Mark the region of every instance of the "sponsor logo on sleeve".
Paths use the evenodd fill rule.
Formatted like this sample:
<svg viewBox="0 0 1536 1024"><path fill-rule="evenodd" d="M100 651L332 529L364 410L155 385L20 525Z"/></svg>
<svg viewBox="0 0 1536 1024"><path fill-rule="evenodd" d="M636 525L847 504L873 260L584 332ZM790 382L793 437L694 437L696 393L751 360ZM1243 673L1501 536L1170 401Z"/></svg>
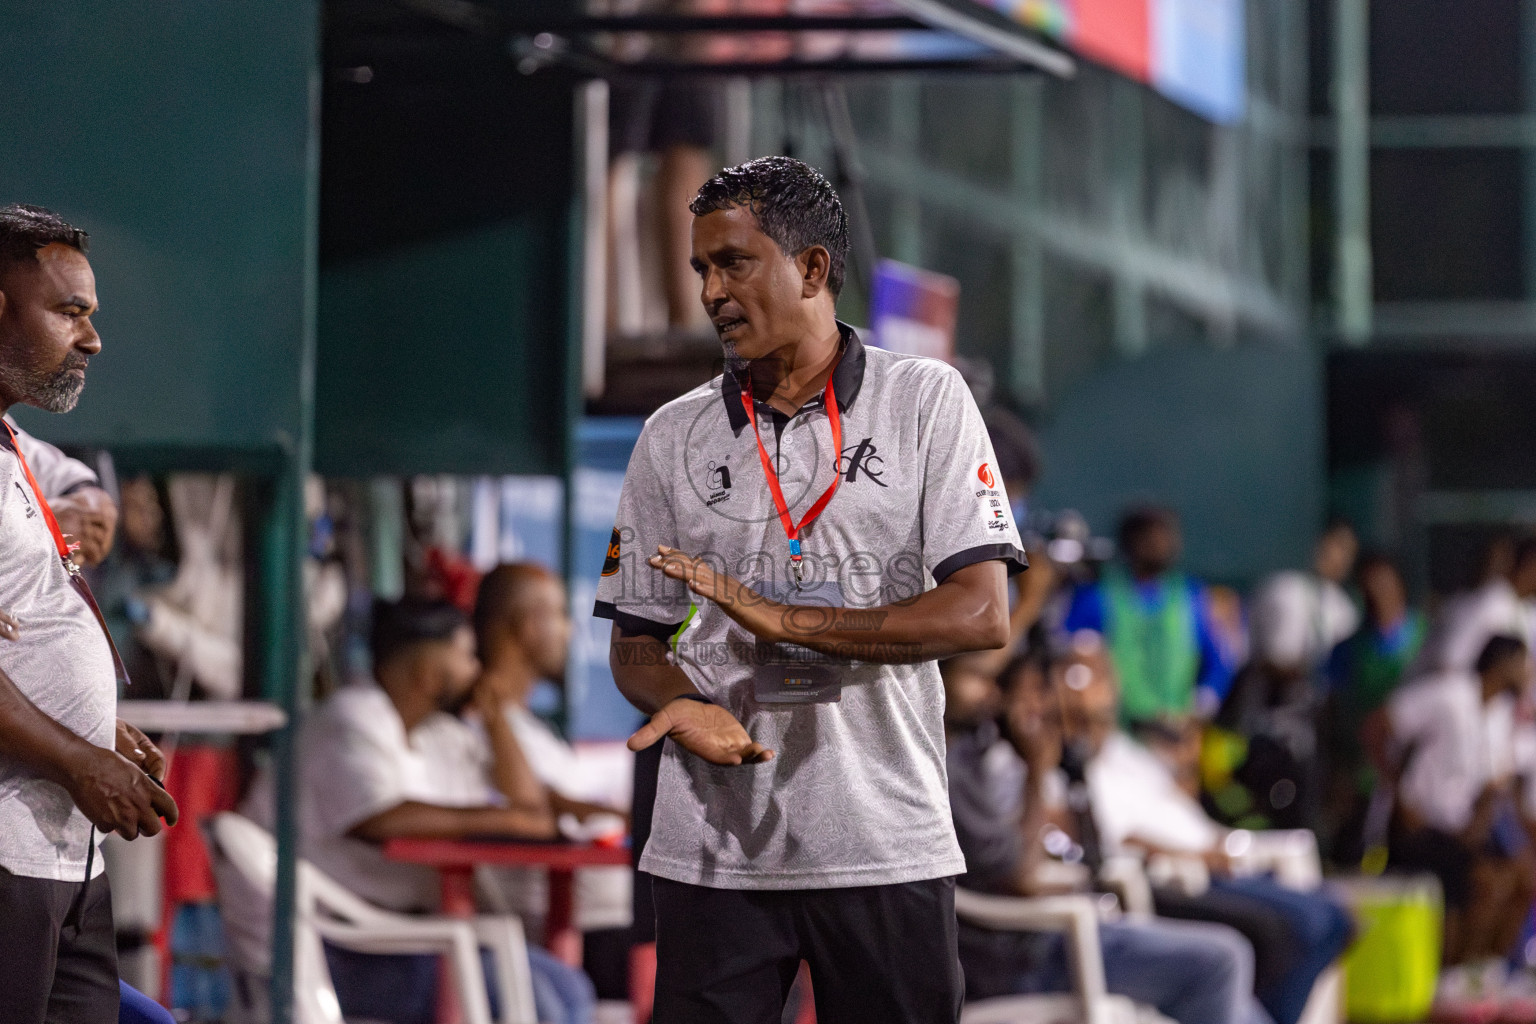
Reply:
<svg viewBox="0 0 1536 1024"><path fill-rule="evenodd" d="M979 467L977 473L978 478L986 488L991 488L995 487L995 477L988 463L983 462Z"/></svg>
<svg viewBox="0 0 1536 1024"><path fill-rule="evenodd" d="M601 575L607 577L617 574L620 568L620 552L621 548L620 531L616 525L613 529L607 550L605 561L602 568Z"/></svg>

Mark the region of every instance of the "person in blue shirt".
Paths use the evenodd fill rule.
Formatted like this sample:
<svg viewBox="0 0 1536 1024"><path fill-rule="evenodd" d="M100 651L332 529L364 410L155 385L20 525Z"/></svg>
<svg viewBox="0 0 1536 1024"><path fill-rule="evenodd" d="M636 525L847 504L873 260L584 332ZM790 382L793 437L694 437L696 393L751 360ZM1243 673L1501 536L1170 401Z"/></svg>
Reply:
<svg viewBox="0 0 1536 1024"><path fill-rule="evenodd" d="M1107 564L1097 581L1075 588L1063 626L1068 633L1087 629L1104 635L1122 686L1121 722L1131 727L1159 720L1179 720L1214 710L1230 688L1234 671L1233 658L1224 645L1207 585L1176 568L1182 549L1181 527L1174 511L1156 505L1130 509L1121 520L1117 539L1124 564Z"/></svg>

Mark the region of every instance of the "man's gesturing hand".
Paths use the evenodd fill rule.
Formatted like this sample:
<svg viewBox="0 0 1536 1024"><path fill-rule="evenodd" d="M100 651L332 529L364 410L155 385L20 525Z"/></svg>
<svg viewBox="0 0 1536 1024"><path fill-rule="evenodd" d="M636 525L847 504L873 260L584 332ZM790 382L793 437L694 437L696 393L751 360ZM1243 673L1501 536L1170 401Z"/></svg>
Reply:
<svg viewBox="0 0 1536 1024"><path fill-rule="evenodd" d="M683 748L711 763L721 765L735 765L771 761L774 752L753 741L744 728L728 711L720 706L679 697L671 701L654 714L646 724L630 737L627 746L634 751L643 750L669 736Z"/></svg>
<svg viewBox="0 0 1536 1024"><path fill-rule="evenodd" d="M671 578L684 581L692 592L713 601L724 613L748 631L761 639L776 642L785 639L783 616L785 606L770 600L728 574L716 571L707 560L667 546L659 546L657 554L650 557L649 564Z"/></svg>
<svg viewBox="0 0 1536 1024"><path fill-rule="evenodd" d="M175 801L137 765L117 752L92 746L74 767L66 785L72 799L86 817L103 833L115 832L130 840L142 835L153 836L162 830L162 816L166 825L175 825L179 814Z"/></svg>

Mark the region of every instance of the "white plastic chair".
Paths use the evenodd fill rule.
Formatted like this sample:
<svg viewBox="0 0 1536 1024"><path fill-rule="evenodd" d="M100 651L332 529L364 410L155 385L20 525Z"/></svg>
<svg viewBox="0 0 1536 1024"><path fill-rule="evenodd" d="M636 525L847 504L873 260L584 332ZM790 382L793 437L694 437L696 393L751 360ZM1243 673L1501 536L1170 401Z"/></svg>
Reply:
<svg viewBox="0 0 1536 1024"><path fill-rule="evenodd" d="M1107 993L1099 936L1097 899L1076 895L1029 898L991 896L960 889L956 891L956 915L962 922L994 930L1058 933L1064 935L1073 982L1073 993L1000 997L968 1003L962 1012L961 1024L1148 1024L1166 1020L1148 1008L1139 1007L1127 998Z"/></svg>
<svg viewBox="0 0 1536 1024"><path fill-rule="evenodd" d="M536 1024L530 967L521 923L514 917L501 916L464 919L412 916L384 911L362 900L302 859L298 866L295 924L295 1018L298 1024L344 1024L325 960L323 940L356 952L383 954L443 954L451 968L465 1024L492 1024L479 950L483 946L491 951L502 1004L498 1024ZM270 918L276 874L276 843L268 832L240 815L227 812L212 816L204 823L237 982L237 993L250 1017L261 1018L266 979L270 973Z"/></svg>

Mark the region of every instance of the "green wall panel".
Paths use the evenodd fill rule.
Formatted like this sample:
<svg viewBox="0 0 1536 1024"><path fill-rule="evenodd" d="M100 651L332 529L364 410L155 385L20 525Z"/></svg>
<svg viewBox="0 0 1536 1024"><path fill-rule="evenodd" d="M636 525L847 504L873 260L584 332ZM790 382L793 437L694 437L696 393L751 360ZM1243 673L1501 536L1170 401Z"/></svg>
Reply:
<svg viewBox="0 0 1536 1024"><path fill-rule="evenodd" d="M0 202L25 201L55 208L91 233L102 310L96 321L104 342L79 409L65 418L23 411L25 424L55 441L155 448L269 449L292 444L300 429L304 339L306 248L312 212L308 151L318 46L317 7L311 0L210 0L171 4L108 0L72 0L68 3L8 4L0 15L0 80L6 84L0 119Z"/></svg>
<svg viewBox="0 0 1536 1024"><path fill-rule="evenodd" d="M1155 351L1139 359L1114 363L1067 394L1040 433L1045 468L1035 503L1045 509L1075 508L1084 513L1098 534L1112 536L1121 510L1131 502L1153 500L1175 507L1183 518L1187 566L1220 582L1250 583L1271 570L1304 564L1325 511L1322 367L1309 347L1253 344L1222 351L1193 347Z"/></svg>
<svg viewBox="0 0 1536 1024"><path fill-rule="evenodd" d="M566 220L562 210L544 209L477 228L326 265L321 272L320 292L316 469L335 477L428 472L487 473L558 473L563 471L565 359Z"/></svg>
<svg viewBox="0 0 1536 1024"><path fill-rule="evenodd" d="M324 91L316 413L316 469L330 476L430 473L564 473L573 375L570 289L572 280L573 80L555 74L521 75L500 40L408 23L354 25L339 19L328 27L325 47L329 67L368 67L367 76L331 74Z"/></svg>

